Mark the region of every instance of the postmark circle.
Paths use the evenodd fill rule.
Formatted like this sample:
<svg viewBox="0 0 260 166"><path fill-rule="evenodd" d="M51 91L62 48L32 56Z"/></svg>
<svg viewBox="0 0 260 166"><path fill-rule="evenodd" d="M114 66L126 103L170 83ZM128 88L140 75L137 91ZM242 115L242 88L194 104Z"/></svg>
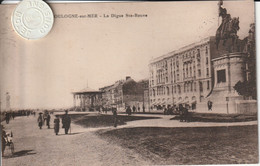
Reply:
<svg viewBox="0 0 260 166"><path fill-rule="evenodd" d="M53 25L54 20L53 13L51 9L44 1L40 0L22 0L18 5L14 11L12 17L12 24L14 29L18 34L24 38L29 39L39 39L47 35L50 31Z"/></svg>

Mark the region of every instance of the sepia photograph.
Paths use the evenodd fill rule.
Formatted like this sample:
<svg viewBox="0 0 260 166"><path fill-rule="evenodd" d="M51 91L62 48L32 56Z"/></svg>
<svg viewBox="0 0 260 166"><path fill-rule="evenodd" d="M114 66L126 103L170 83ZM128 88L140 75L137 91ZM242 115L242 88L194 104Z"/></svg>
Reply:
<svg viewBox="0 0 260 166"><path fill-rule="evenodd" d="M207 165L230 164L259 164L256 59L255 4L253 0L183 1L157 2L85 2L69 3L45 2L41 0L24 0L18 3L1 3L0 8L0 106L1 132L1 165L6 166L105 166L168 165Z"/></svg>

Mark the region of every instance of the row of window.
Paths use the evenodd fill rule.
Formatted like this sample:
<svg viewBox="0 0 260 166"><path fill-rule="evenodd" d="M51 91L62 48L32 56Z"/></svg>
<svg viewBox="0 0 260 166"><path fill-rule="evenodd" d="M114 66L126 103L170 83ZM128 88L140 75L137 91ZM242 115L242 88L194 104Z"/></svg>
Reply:
<svg viewBox="0 0 260 166"><path fill-rule="evenodd" d="M176 85L178 86L172 86L171 90L170 92L170 88L168 86L166 87L159 87L155 90L156 89L152 89L150 92L150 96L163 95L177 94L177 93L179 94L183 93L182 92L181 88L182 89L180 85ZM194 92L192 91L196 92L197 91L197 87L196 82L192 83L188 82L189 83L185 83L183 87L183 91L184 93L189 92ZM199 88L200 92L203 92L203 84L200 80L199 82ZM207 84L207 90L211 89L210 88L210 82L208 79Z"/></svg>

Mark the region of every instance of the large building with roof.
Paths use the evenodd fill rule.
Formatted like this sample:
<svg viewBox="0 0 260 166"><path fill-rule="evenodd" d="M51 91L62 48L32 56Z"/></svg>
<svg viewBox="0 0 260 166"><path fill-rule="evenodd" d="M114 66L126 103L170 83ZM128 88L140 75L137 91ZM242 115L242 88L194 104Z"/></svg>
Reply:
<svg viewBox="0 0 260 166"><path fill-rule="evenodd" d="M191 44L182 48L159 57L152 60L149 66L149 71L150 75L149 84L150 100L151 106L156 107L162 107L164 106L187 102L194 103L203 101L203 99L209 95L212 89L212 68L211 59L216 57L212 48L214 44L214 37L209 37L204 39L199 42Z"/></svg>
<svg viewBox="0 0 260 166"><path fill-rule="evenodd" d="M213 104L214 112L219 113L232 113L257 112L256 101L245 100L245 96L240 95L234 88L237 83L247 81L246 76L248 66L247 61L247 53L244 51L246 44L243 40L239 40L235 48L230 39L226 44L220 43L218 50L216 47L215 37L208 37L198 42L193 43L184 47L152 60L149 65L149 85L150 107L160 109L160 108L186 103L188 104L197 111L208 111L207 104L210 100Z"/></svg>

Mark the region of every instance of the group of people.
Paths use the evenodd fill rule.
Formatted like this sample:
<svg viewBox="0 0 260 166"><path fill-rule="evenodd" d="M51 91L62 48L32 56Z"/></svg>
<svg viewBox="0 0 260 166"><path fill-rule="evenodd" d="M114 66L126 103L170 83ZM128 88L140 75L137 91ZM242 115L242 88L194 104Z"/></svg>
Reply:
<svg viewBox="0 0 260 166"><path fill-rule="evenodd" d="M62 116L62 129L63 127L65 131L65 135L66 133L67 135L70 128L71 121L71 117L68 115L68 111L66 110L64 115L55 115L54 124L54 131L56 135L58 135L60 127L60 116ZM49 113L46 110L44 114L40 112L37 120L39 128L42 129L42 127L46 121L46 127L47 125L49 130L50 128L50 121L51 117Z"/></svg>
<svg viewBox="0 0 260 166"><path fill-rule="evenodd" d="M47 125L49 130L50 128L50 121L51 117L49 113L50 112L45 111L45 113L44 114L40 112L39 115L39 116L37 120L39 128L42 129L42 127L45 123L46 121L46 127Z"/></svg>
<svg viewBox="0 0 260 166"><path fill-rule="evenodd" d="M137 109L135 105L133 105L132 108L130 106L126 106L126 112L128 115L132 115L131 114L136 112L140 112L141 110L140 106L137 107ZM143 106L143 112L145 112L145 106Z"/></svg>

